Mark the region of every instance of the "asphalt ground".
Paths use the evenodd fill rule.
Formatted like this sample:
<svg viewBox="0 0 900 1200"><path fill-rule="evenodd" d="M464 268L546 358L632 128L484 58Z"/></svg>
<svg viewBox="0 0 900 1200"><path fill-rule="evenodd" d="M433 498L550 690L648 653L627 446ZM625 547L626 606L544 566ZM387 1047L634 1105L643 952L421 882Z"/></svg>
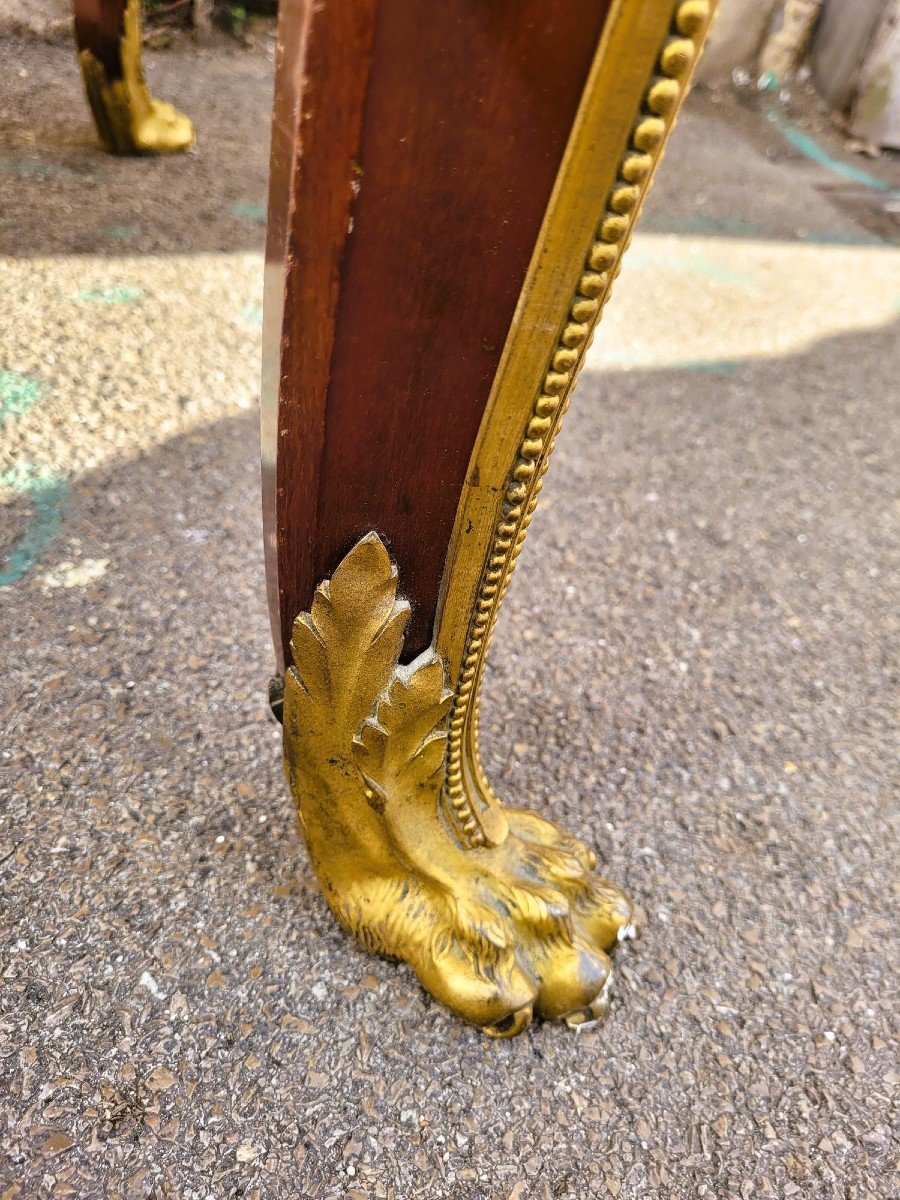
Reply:
<svg viewBox="0 0 900 1200"><path fill-rule="evenodd" d="M825 140L826 161L805 155L759 107L696 93L684 115L576 395L495 641L484 700L486 760L500 794L548 813L587 840L644 911L642 937L617 953L612 1016L594 1030L537 1025L513 1042L492 1043L429 1001L405 968L369 958L336 928L312 876L296 827L264 694L272 662L264 597L257 457L260 288L271 63L262 49L149 56L151 81L197 120L198 152L184 159L118 162L95 149L73 59L65 48L3 42L0 403L0 767L0 1197L367 1198L482 1200L896 1197L897 385L900 258L889 242L896 164L854 160ZM866 170L875 183L846 179L839 164Z"/></svg>

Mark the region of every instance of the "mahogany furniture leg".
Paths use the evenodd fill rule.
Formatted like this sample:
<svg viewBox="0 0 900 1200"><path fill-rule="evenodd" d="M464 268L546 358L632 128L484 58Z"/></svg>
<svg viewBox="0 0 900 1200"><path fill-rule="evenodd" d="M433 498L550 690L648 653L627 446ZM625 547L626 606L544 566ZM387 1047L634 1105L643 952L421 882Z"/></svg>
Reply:
<svg viewBox="0 0 900 1200"><path fill-rule="evenodd" d="M171 105L150 96L144 78L141 59L141 17L140 0L74 0L75 34L86 92L101 142L106 149L117 155L147 155L184 151L192 145L195 135L191 121Z"/></svg>
<svg viewBox="0 0 900 1200"><path fill-rule="evenodd" d="M275 645L283 670L284 761L311 859L334 916L370 951L406 961L433 996L492 1035L514 1035L538 1015L577 1024L600 1018L608 1005L609 951L630 927L632 904L617 887L594 874L595 856L586 846L538 814L499 802L478 759L478 694L496 616L533 513L561 418L709 24L712 0L297 0L282 0L279 24L265 294L262 442L267 574Z"/></svg>

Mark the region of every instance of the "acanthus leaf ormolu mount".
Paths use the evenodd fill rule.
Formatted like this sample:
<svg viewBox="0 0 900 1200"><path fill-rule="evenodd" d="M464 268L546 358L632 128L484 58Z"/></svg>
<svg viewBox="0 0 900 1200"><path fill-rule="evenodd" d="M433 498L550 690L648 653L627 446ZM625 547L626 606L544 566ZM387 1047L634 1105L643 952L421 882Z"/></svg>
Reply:
<svg viewBox="0 0 900 1200"><path fill-rule="evenodd" d="M532 516L563 413L712 17L710 0L450 0L436 7L430 0L282 0L279 24L264 318L263 481L267 570L274 637L284 673L284 745L287 774L316 874L336 918L368 950L408 962L429 993L494 1036L518 1033L537 1015L579 1024L602 1017L608 1004L609 950L630 929L631 904L620 890L595 874L593 852L535 812L499 803L478 757L478 695L495 620Z"/></svg>

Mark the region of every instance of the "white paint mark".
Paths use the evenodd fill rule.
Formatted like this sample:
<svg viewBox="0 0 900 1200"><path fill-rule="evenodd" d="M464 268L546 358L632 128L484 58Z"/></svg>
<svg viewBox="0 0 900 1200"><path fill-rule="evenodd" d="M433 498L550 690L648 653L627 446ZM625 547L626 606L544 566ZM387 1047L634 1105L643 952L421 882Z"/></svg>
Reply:
<svg viewBox="0 0 900 1200"><path fill-rule="evenodd" d="M139 985L145 988L158 1000L163 1000L167 997L161 990L154 978L149 972L145 971L141 976L139 980Z"/></svg>
<svg viewBox="0 0 900 1200"><path fill-rule="evenodd" d="M100 559L86 558L77 563L67 561L62 563L55 569L46 573L42 581L44 589L69 588L85 587L103 577L106 573L109 562L106 558Z"/></svg>

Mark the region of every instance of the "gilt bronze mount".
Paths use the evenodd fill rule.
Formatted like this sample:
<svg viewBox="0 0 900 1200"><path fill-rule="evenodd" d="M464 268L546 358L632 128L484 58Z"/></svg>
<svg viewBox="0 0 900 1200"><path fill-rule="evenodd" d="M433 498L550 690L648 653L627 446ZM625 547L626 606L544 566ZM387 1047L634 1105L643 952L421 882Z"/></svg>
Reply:
<svg viewBox="0 0 900 1200"><path fill-rule="evenodd" d="M503 809L504 835L493 844L473 846L460 836L444 791L448 744L447 717L454 700L441 658L431 649L403 667L399 660L410 605L397 597L397 571L376 533L364 537L317 589L311 610L295 620L284 698L285 759L288 777L317 877L337 919L369 951L408 962L426 989L458 1014L497 1036L512 1035L528 1025L534 1012L575 1024L598 1019L607 1008L608 950L628 926L632 907L621 891L594 874L595 856L586 846L534 812Z"/></svg>

